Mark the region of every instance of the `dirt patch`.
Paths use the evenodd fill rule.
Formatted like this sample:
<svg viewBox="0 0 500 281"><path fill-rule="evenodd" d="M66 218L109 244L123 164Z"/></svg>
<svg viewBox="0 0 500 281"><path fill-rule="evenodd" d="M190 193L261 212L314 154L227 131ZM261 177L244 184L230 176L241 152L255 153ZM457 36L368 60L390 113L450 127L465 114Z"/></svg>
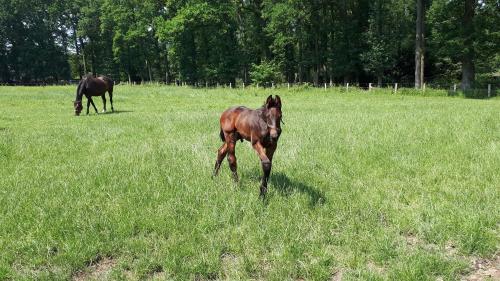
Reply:
<svg viewBox="0 0 500 281"><path fill-rule="evenodd" d="M154 268L153 266L148 274L147 280L165 280L166 276L166 274L164 271L162 266L158 265L154 266Z"/></svg>
<svg viewBox="0 0 500 281"><path fill-rule="evenodd" d="M105 257L103 258L99 258L94 261L90 262L90 264L85 269L74 274L72 280L75 281L86 281L101 280L105 280L109 279L109 275L114 267L116 266L117 262L113 258L109 257Z"/></svg>
<svg viewBox="0 0 500 281"><path fill-rule="evenodd" d="M231 253L225 253L221 255L221 261L222 273L224 278L229 280L237 278L239 269L240 270L242 270L242 260L237 256Z"/></svg>
<svg viewBox="0 0 500 281"><path fill-rule="evenodd" d="M343 272L345 272L341 269L338 270L334 273L330 279L330 281L342 281L343 279Z"/></svg>
<svg viewBox="0 0 500 281"><path fill-rule="evenodd" d="M422 244L422 241L416 236L412 234L409 234L405 236L404 237L407 245L412 246L417 246L418 244Z"/></svg>
<svg viewBox="0 0 500 281"><path fill-rule="evenodd" d="M472 281L495 280L500 280L500 256L498 253L494 258L490 260L484 259L479 258L473 259L473 271L467 276L461 279L463 280Z"/></svg>
<svg viewBox="0 0 500 281"><path fill-rule="evenodd" d="M371 261L367 263L367 268L371 271L379 274L380 275L386 274L385 273L386 271L384 267L380 266L375 263Z"/></svg>

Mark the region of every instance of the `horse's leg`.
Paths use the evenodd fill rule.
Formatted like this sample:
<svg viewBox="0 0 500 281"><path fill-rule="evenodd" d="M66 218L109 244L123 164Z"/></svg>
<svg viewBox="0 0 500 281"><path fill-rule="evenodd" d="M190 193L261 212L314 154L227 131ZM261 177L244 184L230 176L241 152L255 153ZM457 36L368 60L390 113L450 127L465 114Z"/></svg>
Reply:
<svg viewBox="0 0 500 281"><path fill-rule="evenodd" d="M103 93L101 97L102 97L103 103L103 112L106 112L106 102L105 93Z"/></svg>
<svg viewBox="0 0 500 281"><path fill-rule="evenodd" d="M229 165L233 175L233 178L236 183L238 182L237 167L237 160L235 154L235 148L236 140L234 136L234 134L233 133L230 137L226 135L226 140L228 151L228 159Z"/></svg>
<svg viewBox="0 0 500 281"><path fill-rule="evenodd" d="M253 146L261 160L262 169L263 171L263 175L260 188L260 196L265 197L265 196L267 192L267 185L272 166L272 163L268 156L267 157L266 151L260 142L256 142Z"/></svg>
<svg viewBox="0 0 500 281"><path fill-rule="evenodd" d="M222 162L224 158L227 154L228 150L228 146L226 142L218 149L218 152L214 170L213 175L213 177L217 176Z"/></svg>
<svg viewBox="0 0 500 281"><path fill-rule="evenodd" d="M267 156L272 163L274 153L277 147L277 143L276 142L270 145L270 146L265 148L265 151Z"/></svg>
<svg viewBox="0 0 500 281"><path fill-rule="evenodd" d="M112 112L114 112L113 101L113 91L111 90L108 91L109 95L110 101Z"/></svg>
<svg viewBox="0 0 500 281"><path fill-rule="evenodd" d="M98 111L90 95L88 98L88 99L92 105L98 115Z"/></svg>
<svg viewBox="0 0 500 281"><path fill-rule="evenodd" d="M90 99L88 96L87 98L87 111L86 113L88 116L89 112L90 103Z"/></svg>

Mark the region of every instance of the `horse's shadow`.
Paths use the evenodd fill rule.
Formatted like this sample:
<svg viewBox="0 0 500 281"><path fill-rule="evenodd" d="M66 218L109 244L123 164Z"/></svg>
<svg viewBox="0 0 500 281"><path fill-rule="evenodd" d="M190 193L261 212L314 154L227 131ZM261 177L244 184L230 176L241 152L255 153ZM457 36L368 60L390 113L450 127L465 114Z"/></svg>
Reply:
<svg viewBox="0 0 500 281"><path fill-rule="evenodd" d="M130 113L134 112L135 111L125 110L116 110L114 111L109 111L99 113L101 114L115 114Z"/></svg>
<svg viewBox="0 0 500 281"><path fill-rule="evenodd" d="M271 184L270 188L274 188L280 196L288 197L289 196L296 192L299 192L308 195L309 199L310 206L315 206L326 202L326 198L323 192L320 191L313 187L302 182L291 179L285 174L281 172L271 173L269 180L270 185ZM255 174L251 174L251 178L258 179L262 176L255 171Z"/></svg>

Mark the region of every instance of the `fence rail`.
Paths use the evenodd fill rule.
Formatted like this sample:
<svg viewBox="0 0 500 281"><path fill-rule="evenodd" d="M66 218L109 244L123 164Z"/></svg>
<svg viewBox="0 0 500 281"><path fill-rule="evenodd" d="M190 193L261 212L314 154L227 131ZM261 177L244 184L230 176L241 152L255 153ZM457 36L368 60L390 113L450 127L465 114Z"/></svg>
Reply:
<svg viewBox="0 0 500 281"><path fill-rule="evenodd" d="M292 88L301 87L322 88L326 90L330 88L343 88L346 92L353 88L361 89L369 91L380 89L391 89L394 93L406 89L415 89L414 83L407 82L387 83L332 83L334 82L313 84L314 83L276 83L272 82L266 83L245 83L241 82L237 83L224 83L214 82L190 83L179 81L168 83L158 81L154 82L144 82L140 83L134 82L115 82L116 85L163 85L183 87L206 88L235 88L244 89L248 87L259 88ZM50 86L77 85L80 80L69 80L49 83L47 82L0 82L0 86ZM455 93L462 92L460 83L424 83L420 90L425 91L426 89L445 90L451 93ZM500 88L500 83L481 85L467 91L476 92L484 92L484 96L490 97L495 96Z"/></svg>

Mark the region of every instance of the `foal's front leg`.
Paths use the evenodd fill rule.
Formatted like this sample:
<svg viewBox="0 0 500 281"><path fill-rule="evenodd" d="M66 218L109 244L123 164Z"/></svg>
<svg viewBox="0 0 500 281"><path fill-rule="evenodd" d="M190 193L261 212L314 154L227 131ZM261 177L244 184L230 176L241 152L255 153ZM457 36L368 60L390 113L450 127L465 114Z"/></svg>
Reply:
<svg viewBox="0 0 500 281"><path fill-rule="evenodd" d="M272 166L272 162L271 161L267 155L265 149L260 142L256 142L253 146L260 158L263 172L263 175L260 188L260 195L264 198L267 192L267 186Z"/></svg>

